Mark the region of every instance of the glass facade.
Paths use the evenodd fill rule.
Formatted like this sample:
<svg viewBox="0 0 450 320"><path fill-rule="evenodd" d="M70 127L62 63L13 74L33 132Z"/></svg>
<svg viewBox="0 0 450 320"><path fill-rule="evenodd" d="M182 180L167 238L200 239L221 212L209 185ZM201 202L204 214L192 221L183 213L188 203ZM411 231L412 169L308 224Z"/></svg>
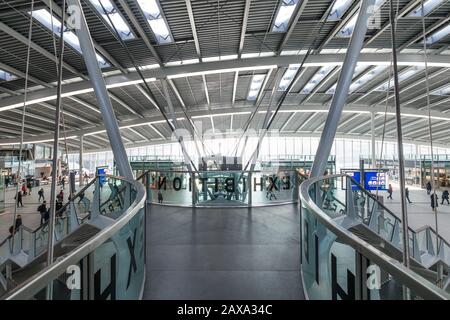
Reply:
<svg viewBox="0 0 450 320"><path fill-rule="evenodd" d="M277 136L264 139L260 149L260 158L277 156L281 157L298 155L303 157L315 154L319 143L319 137L281 137ZM345 168L359 168L360 159L371 159L371 140L336 138L331 151L331 155L336 157L336 173ZM127 149L127 153L132 159L137 160L141 157L156 156L171 159L183 159L183 154L178 143L171 142L165 144L145 146ZM95 152L96 153L86 152L83 156L83 167L94 174L96 166L108 166L112 171L114 164L114 159L111 151ZM237 137L205 140L206 151L215 154L228 155L232 154L237 143ZM377 140L376 145L377 159L398 159L396 142L382 142ZM416 155L430 155L430 146L404 143L404 153L406 159L415 159ZM256 148L257 142L257 137L250 137L244 149L244 140L243 138L238 149L237 155L242 155L244 166ZM193 141L186 141L186 150L195 163L198 163L197 149ZM70 169L79 170L79 153L69 154L69 163ZM450 154L450 148L444 148L434 147L434 154Z"/></svg>

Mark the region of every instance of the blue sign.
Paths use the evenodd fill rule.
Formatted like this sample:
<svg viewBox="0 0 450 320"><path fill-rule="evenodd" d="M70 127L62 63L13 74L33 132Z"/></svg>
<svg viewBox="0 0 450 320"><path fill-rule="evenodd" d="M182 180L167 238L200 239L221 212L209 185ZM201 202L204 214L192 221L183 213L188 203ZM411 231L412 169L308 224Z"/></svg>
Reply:
<svg viewBox="0 0 450 320"><path fill-rule="evenodd" d="M347 175L351 176L357 182L361 184L361 172L357 171L353 171L351 172L347 172ZM360 189L352 180L352 190L358 190Z"/></svg>
<svg viewBox="0 0 450 320"><path fill-rule="evenodd" d="M365 179L364 188L367 190L371 190L375 191L378 190L382 191L383 190L387 190L387 184L388 186L387 177L387 172L370 171L366 171L365 174Z"/></svg>
<svg viewBox="0 0 450 320"><path fill-rule="evenodd" d="M103 175L107 174L108 167L97 167L96 170L96 176ZM99 182L100 186L102 186L104 185L106 181L106 177L104 176L100 176L99 178Z"/></svg>

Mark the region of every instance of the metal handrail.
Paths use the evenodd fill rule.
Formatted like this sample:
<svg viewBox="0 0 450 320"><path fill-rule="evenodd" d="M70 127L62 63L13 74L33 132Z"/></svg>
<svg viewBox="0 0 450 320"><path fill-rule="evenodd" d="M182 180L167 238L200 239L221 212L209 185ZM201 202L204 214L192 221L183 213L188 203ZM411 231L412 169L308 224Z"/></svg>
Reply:
<svg viewBox="0 0 450 320"><path fill-rule="evenodd" d="M434 228L428 225L426 225L421 227L416 230L415 229L416 234L417 234L424 231L429 230L436 234L436 232ZM449 247L450 247L450 245L448 241L442 237L438 235L439 239L445 244Z"/></svg>
<svg viewBox="0 0 450 320"><path fill-rule="evenodd" d="M320 209L309 195L309 189L317 182L327 179L332 179L349 176L343 174L330 175L325 177L311 178L300 185L300 197L302 205L306 207L312 213L323 226L335 234L339 238L348 245L390 274L396 277L405 285L423 298L431 299L450 300L450 295L408 268L406 268L403 264L382 252L341 226L334 222L333 219Z"/></svg>
<svg viewBox="0 0 450 320"><path fill-rule="evenodd" d="M402 221L396 214L389 209L382 203L381 203L377 200L375 195L366 190L361 184L352 177L348 175L346 175L347 177L351 179L353 183L359 187L359 191L361 191L371 198L376 202L377 202L377 205L390 214L397 220L400 222ZM427 229L429 229L436 234L435 230L431 227L427 225L415 230L408 226L408 230L413 234L417 235L418 233L423 231ZM440 241L441 241L450 247L450 245L444 238L439 235L438 236Z"/></svg>
<svg viewBox="0 0 450 320"><path fill-rule="evenodd" d="M345 174L343 175L351 179L353 183L359 187L360 188L356 191L360 191L364 193L369 197L375 202L376 202L379 207L386 211L390 214L397 220L400 222L402 221L399 217L382 203L377 200L376 196L368 191L358 182L352 177L348 175ZM409 231L415 234L418 232L410 227L407 227Z"/></svg>
<svg viewBox="0 0 450 320"><path fill-rule="evenodd" d="M103 229L97 234L66 255L61 257L50 266L45 268L11 291L4 300L26 299L30 299L40 290L66 271L67 267L78 263L79 261L105 242L123 227L144 207L146 199L146 191L142 184L136 181L120 177L115 177L107 175L104 176L121 180L134 187L137 191L135 200L130 206L125 213L124 213L110 225Z"/></svg>
<svg viewBox="0 0 450 320"><path fill-rule="evenodd" d="M57 217L59 213L60 213L64 212L66 208L70 205L71 201L72 201L79 197L81 193L83 193L93 184L94 184L97 178L95 178L92 180L77 193L71 198L70 198L68 202L63 205L56 213L55 216ZM48 221L47 221L35 229L33 232L34 233L38 232L41 229L48 225Z"/></svg>

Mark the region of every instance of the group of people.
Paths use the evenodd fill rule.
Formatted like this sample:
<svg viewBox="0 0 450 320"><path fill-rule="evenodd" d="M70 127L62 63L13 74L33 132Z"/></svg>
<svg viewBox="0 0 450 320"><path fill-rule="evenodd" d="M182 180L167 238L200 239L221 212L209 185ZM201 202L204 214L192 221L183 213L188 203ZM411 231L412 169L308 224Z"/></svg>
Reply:
<svg viewBox="0 0 450 320"><path fill-rule="evenodd" d="M50 215L50 208L47 207L47 202L43 199L43 203L38 206L37 211L40 213L41 217L40 223L41 225L45 224L48 220ZM62 189L59 194L56 197L55 213L57 217L61 217L63 213L64 210L60 210L63 208L64 193Z"/></svg>
<svg viewBox="0 0 450 320"><path fill-rule="evenodd" d="M27 184L23 184L21 189L17 194L15 197L16 202L18 207L24 207L23 202L23 197L27 195L31 195L32 187L31 183L27 188ZM38 200L40 203L41 199L44 201L45 201L44 190L43 188L40 188L38 192L38 196L39 196Z"/></svg>
<svg viewBox="0 0 450 320"><path fill-rule="evenodd" d="M432 194L432 186L431 182L427 182L426 187L427 193L430 197L431 203L431 207L433 210L437 207L438 207L439 202L438 201L439 198L435 191ZM449 206L450 204L450 192L446 189L442 192L441 201L441 205L444 205L445 200ZM391 184L390 183L387 192L389 193L387 198L392 200L393 188ZM409 189L405 187L405 197L407 201L411 204L412 202L409 197Z"/></svg>

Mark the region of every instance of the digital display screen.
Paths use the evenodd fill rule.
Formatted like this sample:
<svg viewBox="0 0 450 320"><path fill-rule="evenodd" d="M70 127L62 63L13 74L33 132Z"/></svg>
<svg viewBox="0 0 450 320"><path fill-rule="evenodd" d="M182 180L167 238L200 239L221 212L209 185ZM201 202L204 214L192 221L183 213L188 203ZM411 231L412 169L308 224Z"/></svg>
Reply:
<svg viewBox="0 0 450 320"><path fill-rule="evenodd" d="M387 172L369 171L365 172L365 181L364 186L366 190L387 190L388 182Z"/></svg>

